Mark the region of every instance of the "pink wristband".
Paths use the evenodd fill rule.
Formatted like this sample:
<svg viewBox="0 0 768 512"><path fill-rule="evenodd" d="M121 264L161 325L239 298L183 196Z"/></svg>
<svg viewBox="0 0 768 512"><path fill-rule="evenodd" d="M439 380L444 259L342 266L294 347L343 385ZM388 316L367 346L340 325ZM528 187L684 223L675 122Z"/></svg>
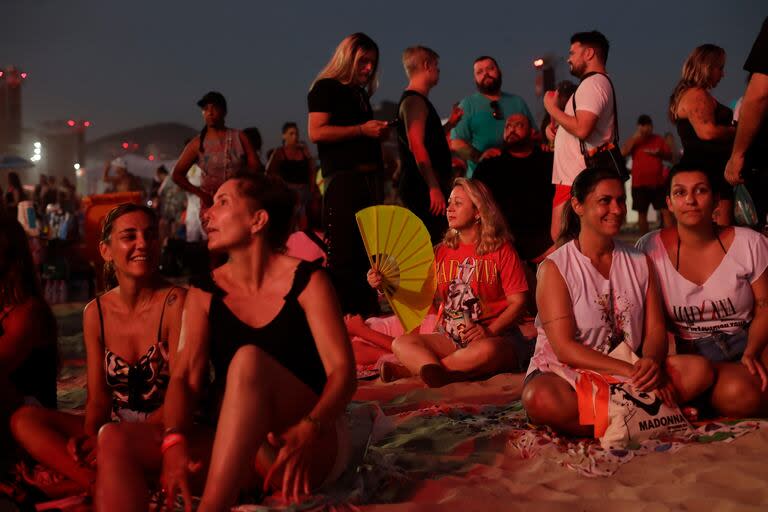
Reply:
<svg viewBox="0 0 768 512"><path fill-rule="evenodd" d="M185 442L185 438L182 434L178 433L171 433L164 436L161 446L161 454L165 454L165 452L173 446Z"/></svg>

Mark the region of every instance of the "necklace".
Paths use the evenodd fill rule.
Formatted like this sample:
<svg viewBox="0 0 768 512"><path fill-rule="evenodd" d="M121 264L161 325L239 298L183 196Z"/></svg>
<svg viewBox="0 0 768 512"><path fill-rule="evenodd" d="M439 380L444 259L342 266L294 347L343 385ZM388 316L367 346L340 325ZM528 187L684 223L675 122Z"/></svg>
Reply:
<svg viewBox="0 0 768 512"><path fill-rule="evenodd" d="M676 252L676 258L675 271L679 271L680 258L681 240L678 231L678 236ZM719 236L719 233L717 229L715 229L715 236L724 254L727 254L727 251L722 242Z"/></svg>

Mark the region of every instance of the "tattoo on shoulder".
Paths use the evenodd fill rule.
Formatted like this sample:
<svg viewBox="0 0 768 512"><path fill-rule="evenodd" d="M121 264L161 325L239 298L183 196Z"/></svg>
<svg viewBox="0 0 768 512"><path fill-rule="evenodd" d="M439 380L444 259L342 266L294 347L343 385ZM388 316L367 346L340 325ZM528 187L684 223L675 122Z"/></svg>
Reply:
<svg viewBox="0 0 768 512"><path fill-rule="evenodd" d="M765 297L761 298L756 298L755 303L756 308L768 308L768 297Z"/></svg>
<svg viewBox="0 0 768 512"><path fill-rule="evenodd" d="M542 326L561 320L569 318L569 316L568 315L564 315L559 317L558 317L544 321L542 321Z"/></svg>
<svg viewBox="0 0 768 512"><path fill-rule="evenodd" d="M172 292L169 296L167 300L167 305L169 305L169 306L176 302L177 298L177 294L176 292Z"/></svg>

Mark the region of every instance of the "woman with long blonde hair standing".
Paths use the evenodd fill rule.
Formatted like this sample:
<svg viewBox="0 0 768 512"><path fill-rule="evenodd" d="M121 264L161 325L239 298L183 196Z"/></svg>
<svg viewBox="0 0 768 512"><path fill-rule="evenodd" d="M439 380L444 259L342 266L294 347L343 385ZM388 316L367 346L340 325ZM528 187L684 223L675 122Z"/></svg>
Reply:
<svg viewBox="0 0 768 512"><path fill-rule="evenodd" d="M718 102L710 92L723 79L726 54L722 48L711 44L704 44L694 49L685 62L682 69L682 76L671 96L669 109L670 119L675 123L683 147L682 166L704 169L720 198L714 216L716 222L721 225L731 225L733 217L733 190L724 177L725 166L730 156L735 134L732 110Z"/></svg>
<svg viewBox="0 0 768 512"><path fill-rule="evenodd" d="M365 250L357 229L355 213L362 209L382 202L383 159L380 141L387 133L387 123L373 119L373 113L369 99L376 89L379 53L377 44L365 34L355 33L342 40L331 59L312 84L308 97L310 140L317 145L326 187L323 209L323 221L328 247L328 267L345 313L357 313L368 316L379 311L375 295L361 278L368 266Z"/></svg>
<svg viewBox="0 0 768 512"><path fill-rule="evenodd" d="M505 371L519 373L520 384L534 346L523 338L516 324L525 307L528 288L521 261L513 247L508 229L488 189L480 182L458 177L450 196L446 212L449 228L441 244L435 247L437 286L435 301L438 311L437 332L430 334L406 334L393 340L392 349L403 366L386 365L382 370L383 381L417 374L429 387L439 387L453 382L488 376ZM373 268L368 274L369 285L378 288L381 284L381 275Z"/></svg>

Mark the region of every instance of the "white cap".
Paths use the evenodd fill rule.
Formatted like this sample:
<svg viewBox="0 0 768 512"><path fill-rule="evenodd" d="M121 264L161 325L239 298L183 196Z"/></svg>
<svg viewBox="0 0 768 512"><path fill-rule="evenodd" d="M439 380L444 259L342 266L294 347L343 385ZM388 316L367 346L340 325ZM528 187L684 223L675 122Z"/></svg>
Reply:
<svg viewBox="0 0 768 512"><path fill-rule="evenodd" d="M122 157L118 157L111 161L111 166L115 168L120 168L127 169L127 165L125 161Z"/></svg>

